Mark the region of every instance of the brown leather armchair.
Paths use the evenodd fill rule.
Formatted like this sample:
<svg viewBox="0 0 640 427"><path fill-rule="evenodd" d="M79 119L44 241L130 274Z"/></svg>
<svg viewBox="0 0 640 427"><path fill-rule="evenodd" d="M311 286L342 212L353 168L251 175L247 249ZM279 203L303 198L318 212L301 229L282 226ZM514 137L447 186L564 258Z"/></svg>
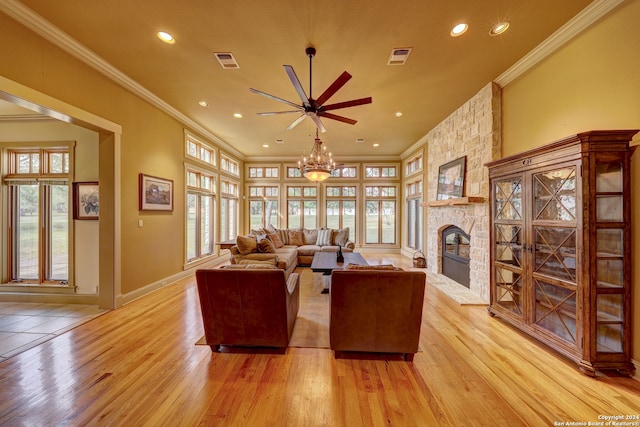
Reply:
<svg viewBox="0 0 640 427"><path fill-rule="evenodd" d="M362 352L403 353L404 359L411 361L418 350L426 276L424 272L395 270L368 270L333 270L331 277L330 304L330 346L335 352L335 358L341 357L343 352L351 351Z"/></svg>
<svg viewBox="0 0 640 427"><path fill-rule="evenodd" d="M214 351L219 351L221 345L242 346L279 347L283 353L289 342L299 307L299 275L293 272L286 280L284 269L223 269L196 270L197 285L204 326L206 343Z"/></svg>

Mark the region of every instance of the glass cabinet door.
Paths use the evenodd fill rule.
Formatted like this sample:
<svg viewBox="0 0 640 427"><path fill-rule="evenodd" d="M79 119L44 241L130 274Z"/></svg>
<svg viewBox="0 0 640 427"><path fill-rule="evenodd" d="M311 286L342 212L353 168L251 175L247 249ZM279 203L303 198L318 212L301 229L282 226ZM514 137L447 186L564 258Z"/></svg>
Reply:
<svg viewBox="0 0 640 427"><path fill-rule="evenodd" d="M625 281L624 248L624 228L623 167L622 163L605 163L596 165L596 221L597 225L596 236L596 305L596 342L597 352L606 353L620 353L624 351L624 285Z"/></svg>
<svg viewBox="0 0 640 427"><path fill-rule="evenodd" d="M532 174L533 204L532 220L533 228L532 240L533 246L532 272L534 300L532 322L536 325L552 333L573 345L577 345L577 264L576 260L577 238L577 215L576 166L571 166Z"/></svg>
<svg viewBox="0 0 640 427"><path fill-rule="evenodd" d="M523 291L523 252L522 177L515 177L502 180L495 181L493 186L494 204L493 232L494 236L494 293L492 303L501 307L522 318L524 314L523 305L524 300Z"/></svg>

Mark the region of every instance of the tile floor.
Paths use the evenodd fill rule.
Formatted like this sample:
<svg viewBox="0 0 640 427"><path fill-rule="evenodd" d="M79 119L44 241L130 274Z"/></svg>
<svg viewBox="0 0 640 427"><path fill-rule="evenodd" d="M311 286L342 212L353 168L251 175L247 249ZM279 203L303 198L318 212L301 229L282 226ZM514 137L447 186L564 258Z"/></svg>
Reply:
<svg viewBox="0 0 640 427"><path fill-rule="evenodd" d="M100 309L95 305L27 303L5 302L0 302L0 362L46 341L102 314L108 310Z"/></svg>

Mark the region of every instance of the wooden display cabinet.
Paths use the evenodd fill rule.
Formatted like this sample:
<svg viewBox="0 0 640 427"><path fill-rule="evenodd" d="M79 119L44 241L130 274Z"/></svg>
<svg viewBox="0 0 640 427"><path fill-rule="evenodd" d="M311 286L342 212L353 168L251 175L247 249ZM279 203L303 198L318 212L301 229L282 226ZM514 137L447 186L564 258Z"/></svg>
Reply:
<svg viewBox="0 0 640 427"><path fill-rule="evenodd" d="M635 370L631 360L631 244L630 159L635 148L628 145L638 130L584 132L524 153L488 163L491 193L491 302L488 309L490 314L501 318L578 363L583 373L593 376L596 370L614 369L631 376Z"/></svg>

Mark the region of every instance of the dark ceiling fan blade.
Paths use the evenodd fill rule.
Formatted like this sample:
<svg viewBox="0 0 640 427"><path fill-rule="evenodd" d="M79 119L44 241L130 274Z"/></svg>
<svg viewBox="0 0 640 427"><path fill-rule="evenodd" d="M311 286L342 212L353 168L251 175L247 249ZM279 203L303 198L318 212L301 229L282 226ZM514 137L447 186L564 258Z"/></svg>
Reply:
<svg viewBox="0 0 640 427"><path fill-rule="evenodd" d="M261 95L270 99L278 101L289 105L299 109L303 109L300 105L272 95L266 93L258 90L256 89L250 88L249 90L253 93L255 93Z"/></svg>
<svg viewBox="0 0 640 427"><path fill-rule="evenodd" d="M262 116L267 116L283 114L298 113L302 112L301 111L301 109L297 109L299 110L282 111L274 112L261 112L256 114Z"/></svg>
<svg viewBox="0 0 640 427"><path fill-rule="evenodd" d="M333 110L338 109L345 108L372 103L372 97L366 97L368 98L363 98L355 100L348 101L327 105L320 108L321 111Z"/></svg>
<svg viewBox="0 0 640 427"><path fill-rule="evenodd" d="M299 117L286 128L286 130L290 130L297 126L299 123L303 121L306 116L304 113Z"/></svg>
<svg viewBox="0 0 640 427"><path fill-rule="evenodd" d="M304 90L292 66L284 65L285 70L294 87L300 98L304 106L308 108L310 107L309 99Z"/></svg>
<svg viewBox="0 0 640 427"><path fill-rule="evenodd" d="M321 112L317 114L320 116L335 120L353 125L357 123L357 121L352 119L337 115L331 113Z"/></svg>
<svg viewBox="0 0 640 427"><path fill-rule="evenodd" d="M313 113L308 113L309 117L313 120L316 125L321 132L321 133L325 133L326 131L326 129L317 114Z"/></svg>
<svg viewBox="0 0 640 427"><path fill-rule="evenodd" d="M347 72L345 71L324 91L316 101L317 105L321 106L343 86L350 80L352 76Z"/></svg>

